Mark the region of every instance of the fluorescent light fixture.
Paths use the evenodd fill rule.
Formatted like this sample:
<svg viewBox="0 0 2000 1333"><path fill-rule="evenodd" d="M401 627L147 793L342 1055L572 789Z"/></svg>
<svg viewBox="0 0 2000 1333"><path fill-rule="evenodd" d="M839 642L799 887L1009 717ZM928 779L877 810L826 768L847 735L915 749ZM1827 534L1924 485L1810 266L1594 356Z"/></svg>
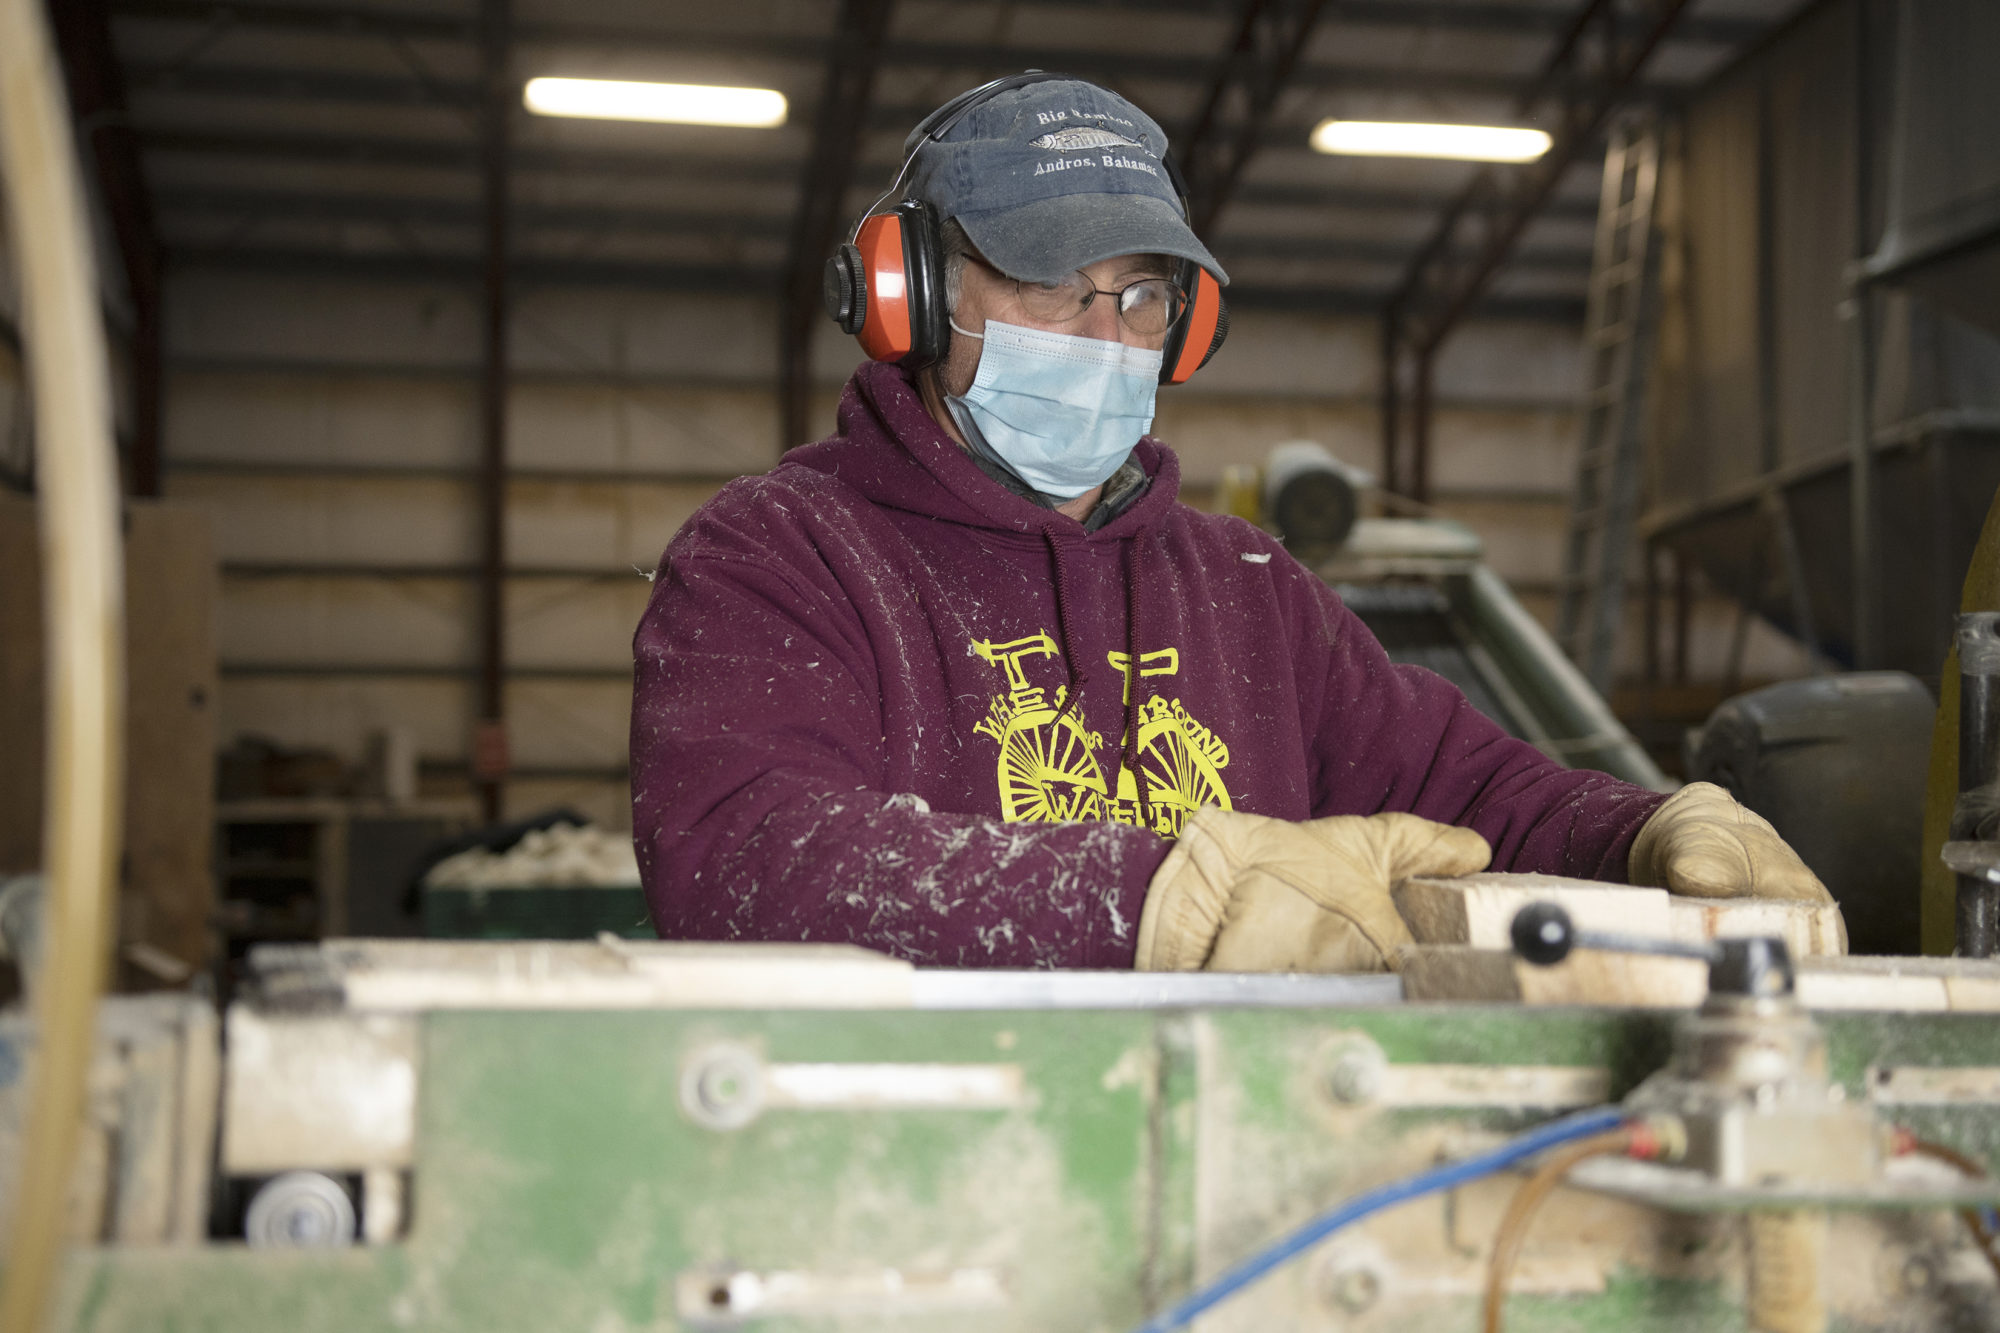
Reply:
<svg viewBox="0 0 2000 1333"><path fill-rule="evenodd" d="M1547 152L1553 143L1548 133L1533 129L1468 125L1355 121L1327 119L1314 128L1309 142L1316 151L1329 154L1410 157L1503 162L1535 161Z"/></svg>
<svg viewBox="0 0 2000 1333"><path fill-rule="evenodd" d="M538 77L527 81L523 102L530 111L545 115L671 123L767 128L784 124L788 102L782 93L769 89L608 80Z"/></svg>

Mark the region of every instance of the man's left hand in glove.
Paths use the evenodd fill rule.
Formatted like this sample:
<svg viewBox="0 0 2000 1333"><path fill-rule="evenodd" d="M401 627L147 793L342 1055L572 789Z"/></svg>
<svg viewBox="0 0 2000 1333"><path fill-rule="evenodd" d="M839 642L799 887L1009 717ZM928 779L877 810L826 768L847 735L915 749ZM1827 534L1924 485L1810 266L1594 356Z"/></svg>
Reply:
<svg viewBox="0 0 2000 1333"><path fill-rule="evenodd" d="M1699 898L1763 898L1832 903L1830 892L1766 820L1736 801L1717 785L1697 782L1684 787L1661 806L1635 836L1628 858L1628 879L1631 884L1666 888L1670 893Z"/></svg>

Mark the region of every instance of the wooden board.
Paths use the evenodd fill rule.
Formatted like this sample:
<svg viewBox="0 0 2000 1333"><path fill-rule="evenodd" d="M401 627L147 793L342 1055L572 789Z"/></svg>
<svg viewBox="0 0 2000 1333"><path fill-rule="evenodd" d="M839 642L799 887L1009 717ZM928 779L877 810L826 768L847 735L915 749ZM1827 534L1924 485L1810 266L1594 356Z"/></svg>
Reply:
<svg viewBox="0 0 2000 1333"><path fill-rule="evenodd" d="M207 515L191 506L132 500L125 508L128 685L126 829L119 916L120 957L129 961L134 945L194 971L209 960L213 906L214 714L217 682L215 617L217 573ZM0 755L0 874L40 868L43 807L44 646L35 504L26 497L0 494ZM126 962L119 972L124 983L138 984L147 974Z"/></svg>
<svg viewBox="0 0 2000 1333"><path fill-rule="evenodd" d="M1601 1005L1686 1008L1700 1003L1706 993L1706 965L1697 960L1612 954L1580 949L1554 967L1536 967L1513 956L1509 951L1463 945L1419 945L1404 950L1400 966L1406 1000L1553 1005Z"/></svg>
<svg viewBox="0 0 2000 1333"><path fill-rule="evenodd" d="M1413 1001L1684 1007L1699 1004L1706 994L1706 967L1696 960L1605 954L1583 949L1553 968L1536 968L1501 950L1452 945L1419 945L1405 950L1400 965L1406 999ZM1812 1009L1900 1012L2000 1012L2000 961L1877 957L1818 957L1805 959L1798 967L1798 995Z"/></svg>
<svg viewBox="0 0 2000 1333"><path fill-rule="evenodd" d="M1532 902L1553 902L1565 908L1578 928L1616 931L1633 935L1690 941L1751 935L1775 935L1785 939L1795 959L1845 954L1845 931L1836 905L1764 899L1696 899L1668 895L1664 890L1532 874L1489 873L1450 879L1410 879L1395 887L1394 900L1417 942L1501 949L1508 947L1513 916Z"/></svg>
<svg viewBox="0 0 2000 1333"><path fill-rule="evenodd" d="M1846 930L1837 905L1783 900L1711 900L1676 896L1669 900L1670 920L1674 937L1690 941L1772 934L1784 939L1794 959L1841 956L1847 952Z"/></svg>
<svg viewBox="0 0 2000 1333"><path fill-rule="evenodd" d="M1554 902L1568 911L1578 928L1615 931L1664 939L1674 934L1667 892L1654 888L1640 888L1544 875L1490 873L1447 879L1413 878L1395 886L1394 902L1418 943L1467 945L1477 948L1507 948L1512 920L1521 909L1535 902Z"/></svg>
<svg viewBox="0 0 2000 1333"><path fill-rule="evenodd" d="M131 502L127 504L128 764L125 895L121 905L120 940L129 961L132 945L149 945L197 972L210 958L215 895L212 846L214 830L217 672L216 617L218 575L208 518L201 510L166 502Z"/></svg>

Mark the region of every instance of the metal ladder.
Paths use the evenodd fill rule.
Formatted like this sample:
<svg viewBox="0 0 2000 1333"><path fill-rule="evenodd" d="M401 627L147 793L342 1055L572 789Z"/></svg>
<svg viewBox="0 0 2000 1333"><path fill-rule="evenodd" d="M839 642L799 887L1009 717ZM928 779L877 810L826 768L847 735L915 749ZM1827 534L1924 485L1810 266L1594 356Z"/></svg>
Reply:
<svg viewBox="0 0 2000 1333"><path fill-rule="evenodd" d="M1628 558L1633 542L1646 407L1646 386L1657 322L1658 267L1654 234L1661 131L1656 116L1641 114L1621 118L1610 130L1586 314L1584 422L1568 525L1558 639L1599 693L1608 690L1624 601Z"/></svg>

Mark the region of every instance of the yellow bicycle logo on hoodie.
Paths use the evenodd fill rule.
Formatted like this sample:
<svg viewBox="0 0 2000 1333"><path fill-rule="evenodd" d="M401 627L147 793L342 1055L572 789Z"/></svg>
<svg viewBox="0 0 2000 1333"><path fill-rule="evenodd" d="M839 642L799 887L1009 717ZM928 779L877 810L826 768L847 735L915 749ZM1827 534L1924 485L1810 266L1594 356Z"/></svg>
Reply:
<svg viewBox="0 0 2000 1333"><path fill-rule="evenodd" d="M1121 766L1115 792L1109 792L1096 755L1105 742L1101 733L1086 730L1076 711L1066 711L1067 687L1059 684L1052 695L1029 681L1026 668L1029 658L1053 659L1060 668L1062 651L1046 631L1005 643L971 640L971 651L1004 673L1008 690L991 698L987 717L975 725L975 731L992 737L999 746L996 775L1003 817L1011 822L1115 821L1150 829L1163 837L1177 837L1188 816L1204 806L1233 807L1220 771L1230 762L1226 743L1188 713L1180 700L1152 696L1138 708L1138 765ZM1140 655L1139 676L1176 676L1179 669L1179 650L1170 648ZM1112 651L1106 658L1123 676L1127 703L1135 677L1130 656ZM1146 802L1140 802L1139 780L1144 779Z"/></svg>

